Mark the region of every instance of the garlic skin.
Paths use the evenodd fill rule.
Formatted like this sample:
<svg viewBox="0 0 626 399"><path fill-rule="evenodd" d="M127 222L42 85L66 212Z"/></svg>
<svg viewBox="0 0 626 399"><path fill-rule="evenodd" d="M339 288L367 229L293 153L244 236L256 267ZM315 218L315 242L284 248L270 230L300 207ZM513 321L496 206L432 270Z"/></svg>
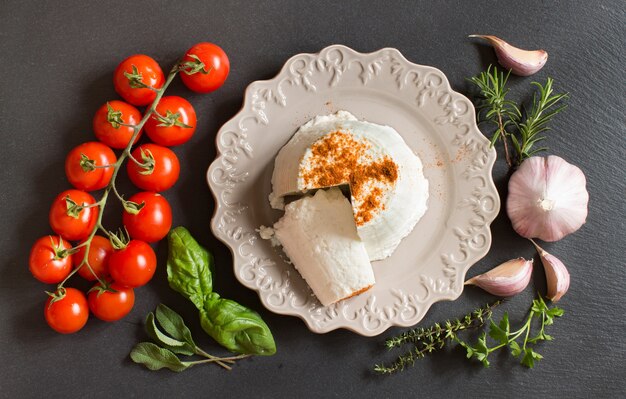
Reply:
<svg viewBox="0 0 626 399"><path fill-rule="evenodd" d="M565 265L556 257L545 251L532 240L529 240L532 242L540 256L546 276L547 288L547 293L546 297L553 302L558 302L568 290L570 283L570 275Z"/></svg>
<svg viewBox="0 0 626 399"><path fill-rule="evenodd" d="M565 236L576 231L585 223L588 212L588 205L589 195L586 189L586 179L584 173L577 167L570 164L558 156L551 155L547 157L531 157L525 160L510 178L508 188L507 213L516 232L521 236L527 238L538 238L544 241L551 242L559 240Z"/></svg>
<svg viewBox="0 0 626 399"><path fill-rule="evenodd" d="M539 71L545 64L548 58L548 53L544 50L526 50L520 49L511 45L505 41L495 36L489 35L470 35L469 38L479 38L488 40L495 50L499 62L501 66L508 70L510 69L513 74L520 76L529 76Z"/></svg>
<svg viewBox="0 0 626 399"><path fill-rule="evenodd" d="M526 260L520 256L520 258L509 260L483 274L474 277L466 281L464 285L475 285L494 295L502 297L509 297L517 294L523 291L527 286L530 280L532 274L533 260Z"/></svg>

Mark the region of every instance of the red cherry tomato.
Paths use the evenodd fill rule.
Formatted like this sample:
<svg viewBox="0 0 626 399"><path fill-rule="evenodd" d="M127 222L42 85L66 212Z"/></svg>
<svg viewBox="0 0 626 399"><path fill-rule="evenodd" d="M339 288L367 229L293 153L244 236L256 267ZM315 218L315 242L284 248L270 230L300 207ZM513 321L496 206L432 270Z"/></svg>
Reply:
<svg viewBox="0 0 626 399"><path fill-rule="evenodd" d="M70 151L65 161L65 171L69 182L78 189L86 191L92 191L102 189L108 185L113 174L114 166L103 168L94 168L97 166L111 165L115 163L117 159L114 152L107 146L98 142L87 142L76 147Z"/></svg>
<svg viewBox="0 0 626 399"><path fill-rule="evenodd" d="M181 79L190 90L201 93L206 93L214 91L223 85L229 73L230 65L228 57L222 48L212 43L203 42L195 45L188 50L182 61L183 64L188 63L188 67L180 73ZM189 74L195 65L199 70L195 73ZM191 56L197 56L197 59Z"/></svg>
<svg viewBox="0 0 626 399"><path fill-rule="evenodd" d="M76 241L87 238L92 231L97 221L99 211L97 206L89 207L85 207L79 211L77 207L91 205L96 203L95 199L89 194L83 191L71 189L60 193L55 199L51 207L49 214L49 219L50 225L55 233L67 240Z"/></svg>
<svg viewBox="0 0 626 399"><path fill-rule="evenodd" d="M194 109L190 103L182 97L174 96L166 96L161 99L156 107L156 110L160 117L154 114L146 121L145 130L150 139L156 143L165 146L174 146L182 144L188 141L194 133L196 128L196 114Z"/></svg>
<svg viewBox="0 0 626 399"><path fill-rule="evenodd" d="M64 288L65 294L62 299L52 302L53 297L49 297L45 304L44 313L45 318L49 326L56 331L63 334L69 334L79 331L87 322L89 313L87 300L82 292L74 288Z"/></svg>
<svg viewBox="0 0 626 399"><path fill-rule="evenodd" d="M138 204L144 203L144 205L135 216L124 209L123 214L123 223L132 238L148 242L155 242L160 240L166 236L170 229L172 224L172 215L171 208L168 202L164 197L157 193L151 192L139 192L128 199Z"/></svg>
<svg viewBox="0 0 626 399"><path fill-rule="evenodd" d="M98 278L106 278L109 274L108 265L109 257L114 251L109 239L99 235L95 235L92 240L90 246L88 260L91 271L86 264L82 265L78 271L79 275L89 281L97 280L94 272ZM86 247L80 247L74 258L77 267L81 264L85 256Z"/></svg>
<svg viewBox="0 0 626 399"><path fill-rule="evenodd" d="M60 253L64 250L68 250L72 247L70 243L57 236L48 235L37 240L31 249L29 260L29 267L30 271L36 279L44 283L53 284L63 281L69 274L71 270L73 262L72 255Z"/></svg>
<svg viewBox="0 0 626 399"><path fill-rule="evenodd" d="M124 287L116 283L111 284L110 288L116 292L109 291L104 289L99 282L92 288L88 294L88 304L91 311L96 317L104 321L115 321L124 317L132 310L135 299L134 290L131 288Z"/></svg>
<svg viewBox="0 0 626 399"><path fill-rule="evenodd" d="M139 54L131 56L126 59L119 64L114 73L114 86L117 93L126 101L136 106L144 106L153 102L156 97L156 92L142 85L146 85L157 89L163 86L165 79L163 72L157 62L149 56Z"/></svg>
<svg viewBox="0 0 626 399"><path fill-rule="evenodd" d="M93 118L93 130L98 140L111 147L117 149L122 149L126 148L132 137L134 130L132 127L119 125L119 121L126 124L135 125L139 124L142 118L140 111L131 105L121 101L114 100L108 102L99 108ZM119 118L118 122L113 121L109 121L109 109L112 112L115 119ZM133 144L137 142L141 135L141 131L135 140Z"/></svg>
<svg viewBox="0 0 626 399"><path fill-rule="evenodd" d="M152 169L146 169L141 167L131 160L127 164L127 172L131 181L139 188L144 190L157 192L164 191L172 187L178 179L180 171L180 165L177 157L174 152L165 147L150 143L141 145L132 152L132 156L140 162L144 162L152 160Z"/></svg>
<svg viewBox="0 0 626 399"><path fill-rule="evenodd" d="M137 240L131 240L123 249L115 251L111 256L109 262L109 271L114 281L122 286L133 288L145 285L154 275L156 268L156 256L153 250L148 244L143 241Z"/></svg>

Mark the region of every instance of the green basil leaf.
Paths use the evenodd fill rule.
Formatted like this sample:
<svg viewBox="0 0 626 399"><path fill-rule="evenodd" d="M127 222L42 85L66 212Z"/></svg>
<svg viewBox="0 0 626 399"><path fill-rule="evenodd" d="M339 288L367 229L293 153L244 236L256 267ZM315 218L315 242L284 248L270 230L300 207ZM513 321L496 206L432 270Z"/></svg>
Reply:
<svg viewBox="0 0 626 399"><path fill-rule="evenodd" d="M158 370L162 368L167 368L173 371L178 372L183 371L189 367L188 363L180 361L176 355L169 350L161 348L154 344L149 342L143 342L136 345L133 349L130 354L131 359L136 363L142 364L150 370Z"/></svg>
<svg viewBox="0 0 626 399"><path fill-rule="evenodd" d="M188 343L169 337L159 330L155 322L154 314L151 311L146 318L146 332L152 339L154 341L162 347L176 353L188 355L194 354L195 344L192 348Z"/></svg>
<svg viewBox="0 0 626 399"><path fill-rule="evenodd" d="M197 347L192 337L191 332L180 315L170 308L163 304L158 304L156 311L156 318L159 323L165 332L177 340L186 342L193 347Z"/></svg>
<svg viewBox="0 0 626 399"><path fill-rule="evenodd" d="M220 298L218 294L212 293L207 300L205 306L200 312L201 327L220 344L229 350L237 353L261 355L273 355L276 351L275 343L271 332L266 324L256 312L243 306L236 302L228 299Z"/></svg>
<svg viewBox="0 0 626 399"><path fill-rule="evenodd" d="M205 249L193 238L188 230L181 226L171 230L168 236L168 252L167 269L168 279L170 287L181 294L195 304L198 309L203 309L206 296L212 292L212 280L213 258L211 254Z"/></svg>

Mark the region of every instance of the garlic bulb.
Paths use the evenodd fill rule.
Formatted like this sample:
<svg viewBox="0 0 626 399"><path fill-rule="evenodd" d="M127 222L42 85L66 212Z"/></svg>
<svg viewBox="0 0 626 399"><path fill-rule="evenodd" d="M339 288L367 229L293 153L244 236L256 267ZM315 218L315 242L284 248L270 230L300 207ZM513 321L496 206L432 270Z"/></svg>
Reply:
<svg viewBox="0 0 626 399"><path fill-rule="evenodd" d="M547 252L540 247L531 239L530 241L533 243L539 254L543 265L546 276L547 288L547 298L556 303L567 291L570 284L570 276L568 271L562 261Z"/></svg>
<svg viewBox="0 0 626 399"><path fill-rule="evenodd" d="M544 241L556 241L577 230L584 224L588 212L587 208L589 197L586 187L586 181L585 176L579 168L570 164L558 156L551 155L547 157L531 157L525 160L511 177L508 186L507 213L516 232L526 238L538 238Z"/></svg>
<svg viewBox="0 0 626 399"><path fill-rule="evenodd" d="M531 277L532 271L533 260L526 260L521 257L516 259L510 260L480 275L474 277L466 281L464 285L475 285L494 295L504 297L509 297L517 294L523 291L529 283Z"/></svg>
<svg viewBox="0 0 626 399"><path fill-rule="evenodd" d="M545 50L526 50L520 49L511 45L505 41L495 36L489 35L471 35L468 37L475 37L484 39L489 41L494 48L499 62L505 69L510 69L512 73L521 76L529 76L539 71L544 66L549 56Z"/></svg>

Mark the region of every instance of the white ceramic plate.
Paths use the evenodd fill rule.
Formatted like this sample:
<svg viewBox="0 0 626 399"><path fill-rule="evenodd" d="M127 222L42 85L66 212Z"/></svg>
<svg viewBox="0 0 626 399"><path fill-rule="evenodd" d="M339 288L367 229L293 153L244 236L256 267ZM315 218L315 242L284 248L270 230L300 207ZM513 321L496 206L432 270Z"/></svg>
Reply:
<svg viewBox="0 0 626 399"><path fill-rule="evenodd" d="M499 211L500 203L491 174L496 155L476 126L474 107L467 98L451 89L445 75L435 68L414 64L406 60L397 49L386 48L369 54L362 54L342 45L333 45L316 54L299 54L289 59L276 78L251 83L246 91L242 110L222 127L217 135L218 158L208 167L207 180L216 200L216 211L211 226L214 234L232 250L235 275L243 285L257 291L263 304L271 311L301 317L312 331L322 333L343 327L367 336L377 335L391 326L411 326L420 321L433 302L455 299L461 294L466 270L487 253L491 244L490 224ZM377 283L372 289L356 297L325 307L318 302L293 266L285 262L282 252L260 238L256 230L261 225L271 226L283 213L271 209L267 199L271 189L271 178L276 154L302 124L317 115L332 113L345 109L360 119L395 128L423 162L430 189L427 212L410 235L405 238L391 257L373 264Z"/></svg>

